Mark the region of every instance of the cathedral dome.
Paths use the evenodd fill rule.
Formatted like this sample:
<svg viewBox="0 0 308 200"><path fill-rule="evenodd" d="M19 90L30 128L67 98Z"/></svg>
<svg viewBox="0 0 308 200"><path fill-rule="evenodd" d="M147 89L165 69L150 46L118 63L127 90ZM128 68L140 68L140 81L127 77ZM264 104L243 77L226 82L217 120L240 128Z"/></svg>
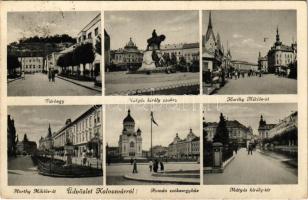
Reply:
<svg viewBox="0 0 308 200"><path fill-rule="evenodd" d="M128 115L126 117L123 121L123 123L134 123L134 119L131 117L130 112L130 108L128 111Z"/></svg>

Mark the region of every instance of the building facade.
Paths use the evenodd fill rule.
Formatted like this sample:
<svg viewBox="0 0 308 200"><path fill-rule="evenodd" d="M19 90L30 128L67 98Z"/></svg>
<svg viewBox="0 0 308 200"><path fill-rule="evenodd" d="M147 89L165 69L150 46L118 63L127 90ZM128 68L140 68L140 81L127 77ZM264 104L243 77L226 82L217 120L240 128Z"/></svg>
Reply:
<svg viewBox="0 0 308 200"><path fill-rule="evenodd" d="M253 63L245 61L236 60L232 60L231 62L234 69L241 71L247 72L250 71L250 70L255 72L258 71L258 67L259 68L257 63Z"/></svg>
<svg viewBox="0 0 308 200"><path fill-rule="evenodd" d="M191 64L195 61L199 61L199 43L183 43L179 44L170 44L162 45L160 49L162 53L162 54L167 53L171 59L172 54L176 55L177 61L179 62L181 57L183 57L184 58L186 62Z"/></svg>
<svg viewBox="0 0 308 200"><path fill-rule="evenodd" d="M212 87L212 84L215 84L215 87L219 88L225 82L221 79L232 66L232 61L231 63L232 58L231 51L227 44L227 49L225 52L219 33L215 36L213 29L211 13L210 11L209 15L209 19L206 34L202 36L202 61L203 77L204 87ZM206 91L205 89L205 93L209 93Z"/></svg>
<svg viewBox="0 0 308 200"><path fill-rule="evenodd" d="M290 64L294 63L297 59L297 46L296 42L292 42L294 43L290 45L291 46L285 45L280 41L280 37L278 28L277 26L276 35L276 40L274 44L268 52L267 56L268 60L268 70L272 73L284 73L285 75L289 75L290 73Z"/></svg>
<svg viewBox="0 0 308 200"><path fill-rule="evenodd" d="M118 145L120 154L123 159L140 158L142 158L142 132L139 128L135 131L135 122L130 113L130 110L128 110L128 115L124 118L123 123L123 128L122 133L119 137Z"/></svg>
<svg viewBox="0 0 308 200"><path fill-rule="evenodd" d="M7 117L8 121L7 122L7 150L8 156L12 156L15 155L16 151L16 131L15 127L14 118L13 120L9 114Z"/></svg>
<svg viewBox="0 0 308 200"><path fill-rule="evenodd" d="M46 151L44 150L49 150L53 148L53 141L51 129L50 125L49 123L48 131L46 137L41 137L39 141L39 150Z"/></svg>
<svg viewBox="0 0 308 200"><path fill-rule="evenodd" d="M36 73L43 72L43 64L44 62L43 57L19 57L18 59L21 64L21 70L25 72L25 73L29 73L31 74Z"/></svg>
<svg viewBox="0 0 308 200"><path fill-rule="evenodd" d="M268 73L268 60L267 55L262 57L261 54L261 52L259 52L258 61L258 69L262 71L264 73Z"/></svg>
<svg viewBox="0 0 308 200"><path fill-rule="evenodd" d="M106 69L109 65L110 66L111 57L110 56L110 35L106 32L108 31L104 30L104 59L105 67Z"/></svg>
<svg viewBox="0 0 308 200"><path fill-rule="evenodd" d="M273 138L276 136L277 136L293 132L296 132L297 134L298 124L298 114L297 112L293 112L293 113L281 120L271 129L268 132L268 138ZM288 137L288 145L291 146L297 145L297 139L296 137L290 138L292 137Z"/></svg>
<svg viewBox="0 0 308 200"><path fill-rule="evenodd" d="M128 42L124 47L117 50L111 51L111 64L115 66L115 69L109 69L112 70L116 70L114 71L121 70L127 70L133 68L137 68L141 66L143 58L143 52L140 50L138 48L131 38L130 38Z"/></svg>
<svg viewBox="0 0 308 200"><path fill-rule="evenodd" d="M230 142L236 143L240 146L246 147L247 143L253 139L253 131L251 127L247 127L242 124L236 120L226 120L226 126L228 131L229 137ZM218 124L217 122L204 122L203 127L207 142L208 141L213 141L216 131Z"/></svg>
<svg viewBox="0 0 308 200"><path fill-rule="evenodd" d="M178 136L178 132L172 142L168 145L168 152L167 154L169 158L174 159L189 159L198 160L200 155L200 137L198 137L193 133L192 129L190 129L188 135L187 134L186 138L182 139Z"/></svg>
<svg viewBox="0 0 308 200"><path fill-rule="evenodd" d="M267 122L263 119L263 115L261 115L260 118L258 131L259 133L259 138L261 141L265 139L268 139L269 137L269 130L270 130L274 127L275 127L276 124L267 124Z"/></svg>
<svg viewBox="0 0 308 200"><path fill-rule="evenodd" d="M92 157L102 158L102 154L103 150L101 145L102 145L103 136L102 135L102 109L101 105L95 105L90 108L78 117L73 121L71 119L67 119L64 126L58 131L53 134L53 146L59 154L63 153L65 145L69 144L74 146L74 156L81 157L83 152L86 152L92 155Z"/></svg>
<svg viewBox="0 0 308 200"><path fill-rule="evenodd" d="M28 140L27 135L28 134L24 134L24 137L22 141L18 142L17 142L16 146L16 150L17 154L26 154L30 155L34 154L37 149L37 145L36 142Z"/></svg>
<svg viewBox="0 0 308 200"><path fill-rule="evenodd" d="M168 147L163 146L159 145L155 145L157 146L152 146L154 147L150 148L149 152L151 153L152 151L153 157L165 157L167 156L168 148Z"/></svg>

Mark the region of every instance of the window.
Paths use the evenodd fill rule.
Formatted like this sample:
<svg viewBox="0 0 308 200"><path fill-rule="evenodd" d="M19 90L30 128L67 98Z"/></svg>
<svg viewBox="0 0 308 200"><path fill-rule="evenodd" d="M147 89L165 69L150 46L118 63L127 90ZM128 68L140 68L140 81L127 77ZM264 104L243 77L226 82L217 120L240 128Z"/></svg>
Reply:
<svg viewBox="0 0 308 200"><path fill-rule="evenodd" d="M92 34L91 31L88 35L88 39L92 39Z"/></svg>
<svg viewBox="0 0 308 200"><path fill-rule="evenodd" d="M133 148L134 146L134 142L130 142L130 147Z"/></svg>
<svg viewBox="0 0 308 200"><path fill-rule="evenodd" d="M99 27L95 28L95 36L99 35L98 34L98 28Z"/></svg>

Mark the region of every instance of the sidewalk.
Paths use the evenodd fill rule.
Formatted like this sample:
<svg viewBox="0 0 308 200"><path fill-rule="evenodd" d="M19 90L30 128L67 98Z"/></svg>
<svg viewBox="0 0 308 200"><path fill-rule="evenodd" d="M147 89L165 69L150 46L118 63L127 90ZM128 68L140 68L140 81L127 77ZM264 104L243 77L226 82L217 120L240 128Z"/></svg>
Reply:
<svg viewBox="0 0 308 200"><path fill-rule="evenodd" d="M200 183L200 178L190 178L176 177L172 176L172 177L158 174L144 173L139 173L135 174L131 173L123 176L126 179L139 181L161 183L183 184L195 185L199 185Z"/></svg>
<svg viewBox="0 0 308 200"><path fill-rule="evenodd" d="M76 80L61 76L57 75L57 78L73 83L80 86L84 87L88 89L94 90L100 92L102 92L102 88L97 86L95 86L94 82L90 81L80 81Z"/></svg>
<svg viewBox="0 0 308 200"><path fill-rule="evenodd" d="M266 156L268 156L272 158L276 159L293 167L297 168L298 166L298 162L295 160L291 159L286 156L272 151L268 151L259 149L257 149L258 152Z"/></svg>
<svg viewBox="0 0 308 200"><path fill-rule="evenodd" d="M22 78L21 76L13 79L9 79L8 77L7 82L8 83L9 83Z"/></svg>

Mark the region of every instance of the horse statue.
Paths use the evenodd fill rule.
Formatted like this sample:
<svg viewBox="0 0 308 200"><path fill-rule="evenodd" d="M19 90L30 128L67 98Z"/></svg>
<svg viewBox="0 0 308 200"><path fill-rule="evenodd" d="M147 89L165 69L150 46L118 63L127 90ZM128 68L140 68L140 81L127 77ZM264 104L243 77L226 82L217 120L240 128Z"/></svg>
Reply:
<svg viewBox="0 0 308 200"><path fill-rule="evenodd" d="M159 35L159 37L156 33L155 28L152 33L152 37L147 40L148 45L147 46L147 50L149 50L149 47L153 47L154 51L155 49L159 50L160 49L160 45L162 41L164 41L166 37L164 36L166 35Z"/></svg>

